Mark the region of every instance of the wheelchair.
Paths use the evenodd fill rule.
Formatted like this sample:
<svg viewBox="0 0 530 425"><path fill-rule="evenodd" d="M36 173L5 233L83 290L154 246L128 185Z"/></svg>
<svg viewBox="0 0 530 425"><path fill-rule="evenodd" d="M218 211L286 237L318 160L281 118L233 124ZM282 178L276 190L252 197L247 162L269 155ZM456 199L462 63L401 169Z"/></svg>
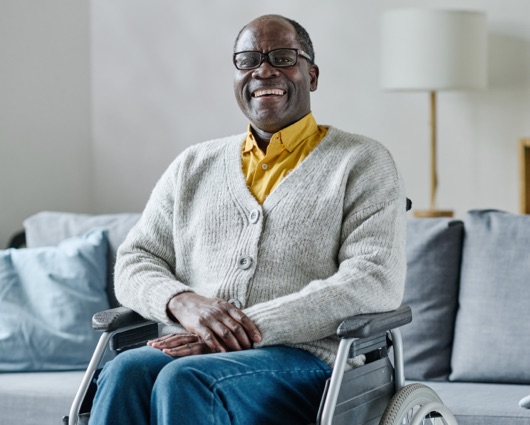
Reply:
<svg viewBox="0 0 530 425"><path fill-rule="evenodd" d="M432 389L422 384L416 383L405 385L402 342L399 328L413 320L410 307L402 306L395 311L354 316L343 321L335 332L340 339L336 360L331 377L327 380L316 420L316 425L390 425L407 424L411 425L430 424L457 425L456 419ZM87 425L98 374L103 363L123 351L145 345L147 341L159 336L159 324L146 320L133 311L123 307L119 307L98 313L93 318L93 328L103 332L67 416L63 418L63 425ZM363 366L346 371L347 360L363 354L367 360Z"/></svg>

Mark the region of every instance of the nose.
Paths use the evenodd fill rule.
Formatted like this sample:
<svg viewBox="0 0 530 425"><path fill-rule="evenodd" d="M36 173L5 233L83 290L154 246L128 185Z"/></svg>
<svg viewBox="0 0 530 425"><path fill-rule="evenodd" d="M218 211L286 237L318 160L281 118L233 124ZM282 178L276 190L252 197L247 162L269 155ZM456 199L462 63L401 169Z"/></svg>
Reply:
<svg viewBox="0 0 530 425"><path fill-rule="evenodd" d="M258 68L255 68L252 73L253 77L258 78L266 79L275 77L279 74L278 70L269 63L268 58L264 58L264 59Z"/></svg>

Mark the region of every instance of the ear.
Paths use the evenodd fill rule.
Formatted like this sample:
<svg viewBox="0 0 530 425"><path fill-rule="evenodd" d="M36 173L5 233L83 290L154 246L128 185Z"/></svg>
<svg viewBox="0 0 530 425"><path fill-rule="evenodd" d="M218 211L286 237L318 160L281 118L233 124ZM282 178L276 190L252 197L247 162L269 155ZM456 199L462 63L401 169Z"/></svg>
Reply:
<svg viewBox="0 0 530 425"><path fill-rule="evenodd" d="M311 64L309 68L310 80L310 91L316 91L318 84L319 71L319 67L315 64Z"/></svg>

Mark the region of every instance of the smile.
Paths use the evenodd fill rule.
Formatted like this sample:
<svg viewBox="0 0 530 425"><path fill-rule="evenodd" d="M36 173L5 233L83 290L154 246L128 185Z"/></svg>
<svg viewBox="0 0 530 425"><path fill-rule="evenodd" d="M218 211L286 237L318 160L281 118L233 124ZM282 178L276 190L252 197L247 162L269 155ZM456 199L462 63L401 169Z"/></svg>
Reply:
<svg viewBox="0 0 530 425"><path fill-rule="evenodd" d="M260 89L252 93L252 96L256 98L264 96L268 96L270 95L277 96L281 96L285 95L286 91L279 89Z"/></svg>

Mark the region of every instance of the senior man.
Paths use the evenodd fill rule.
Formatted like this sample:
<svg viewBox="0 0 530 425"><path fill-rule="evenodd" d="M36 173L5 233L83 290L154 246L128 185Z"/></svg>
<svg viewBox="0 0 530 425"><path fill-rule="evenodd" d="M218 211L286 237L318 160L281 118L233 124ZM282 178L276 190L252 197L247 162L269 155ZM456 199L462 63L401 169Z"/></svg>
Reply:
<svg viewBox="0 0 530 425"><path fill-rule="evenodd" d="M309 34L297 22L278 15L265 15L250 22L238 34L234 48L234 92L240 108L250 122L247 133L194 145L177 157L157 183L139 221L120 248L116 268L116 294L121 303L149 319L181 327L180 331L151 342L149 346L125 352L106 365L100 376L91 419L92 424L302 424L314 421L326 378L330 376L338 343L335 332L339 323L350 315L390 310L400 306L405 278L405 191L389 151L374 140L317 124L311 113L310 93L317 89L319 72Z"/></svg>

